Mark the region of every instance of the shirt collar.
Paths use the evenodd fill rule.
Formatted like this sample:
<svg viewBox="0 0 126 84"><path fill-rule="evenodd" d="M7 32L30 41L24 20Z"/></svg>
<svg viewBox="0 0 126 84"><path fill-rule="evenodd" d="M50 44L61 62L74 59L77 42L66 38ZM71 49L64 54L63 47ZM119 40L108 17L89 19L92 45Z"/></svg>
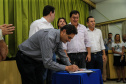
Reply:
<svg viewBox="0 0 126 84"><path fill-rule="evenodd" d="M88 27L87 30L87 31L91 31ZM97 29L95 27L93 31Z"/></svg>
<svg viewBox="0 0 126 84"><path fill-rule="evenodd" d="M79 22L77 27L80 27L80 23ZM71 24L71 23L72 22L68 23Z"/></svg>
<svg viewBox="0 0 126 84"><path fill-rule="evenodd" d="M47 21L43 16L41 19L43 22L47 22L47 23L51 24L51 23Z"/></svg>

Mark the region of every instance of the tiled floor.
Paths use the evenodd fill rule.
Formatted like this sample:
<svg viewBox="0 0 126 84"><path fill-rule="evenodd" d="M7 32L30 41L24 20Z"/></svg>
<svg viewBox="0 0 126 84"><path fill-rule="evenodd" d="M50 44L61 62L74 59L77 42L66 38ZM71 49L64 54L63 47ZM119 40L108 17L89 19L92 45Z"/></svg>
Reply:
<svg viewBox="0 0 126 84"><path fill-rule="evenodd" d="M116 82L116 80L109 80L103 83L104 84L126 84L126 83L123 83L123 81L119 82Z"/></svg>

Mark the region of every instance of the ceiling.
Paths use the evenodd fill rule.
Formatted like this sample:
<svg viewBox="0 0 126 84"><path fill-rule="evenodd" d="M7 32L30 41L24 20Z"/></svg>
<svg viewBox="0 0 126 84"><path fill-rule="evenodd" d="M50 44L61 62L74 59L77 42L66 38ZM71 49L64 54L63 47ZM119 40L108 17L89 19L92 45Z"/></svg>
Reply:
<svg viewBox="0 0 126 84"><path fill-rule="evenodd" d="M106 0L89 0L92 1L94 3L98 3Z"/></svg>

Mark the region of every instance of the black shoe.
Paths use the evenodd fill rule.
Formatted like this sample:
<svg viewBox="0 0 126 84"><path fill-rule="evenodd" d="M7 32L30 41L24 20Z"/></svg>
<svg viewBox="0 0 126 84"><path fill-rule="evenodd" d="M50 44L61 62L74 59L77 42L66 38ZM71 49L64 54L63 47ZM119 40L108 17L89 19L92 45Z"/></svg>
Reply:
<svg viewBox="0 0 126 84"><path fill-rule="evenodd" d="M121 80L117 80L116 82L121 82Z"/></svg>
<svg viewBox="0 0 126 84"><path fill-rule="evenodd" d="M123 83L126 83L126 80L123 80Z"/></svg>

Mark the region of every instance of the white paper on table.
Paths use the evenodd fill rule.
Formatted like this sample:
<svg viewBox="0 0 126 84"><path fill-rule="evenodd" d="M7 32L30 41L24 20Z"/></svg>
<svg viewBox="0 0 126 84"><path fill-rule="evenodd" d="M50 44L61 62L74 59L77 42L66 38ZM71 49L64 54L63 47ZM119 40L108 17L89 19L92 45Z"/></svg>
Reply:
<svg viewBox="0 0 126 84"><path fill-rule="evenodd" d="M86 69L82 69L82 71L81 71L69 72L70 73L90 73L94 72L94 71Z"/></svg>

